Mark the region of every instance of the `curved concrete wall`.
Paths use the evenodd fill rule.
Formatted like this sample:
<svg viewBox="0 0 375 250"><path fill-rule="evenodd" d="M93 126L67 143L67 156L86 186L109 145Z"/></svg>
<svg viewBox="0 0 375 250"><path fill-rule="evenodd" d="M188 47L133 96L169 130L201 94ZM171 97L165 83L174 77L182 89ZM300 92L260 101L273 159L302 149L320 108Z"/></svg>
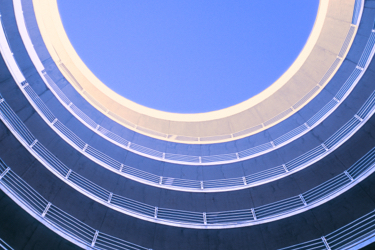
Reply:
<svg viewBox="0 0 375 250"><path fill-rule="evenodd" d="M144 153L144 155L150 155L159 160L161 159L166 160L175 161L179 159L182 163L193 164L214 164L218 159L224 163L229 160L236 161L236 156L235 152L238 152L237 157L238 158L242 159L246 153L241 151L248 151L249 147L253 147L255 141L259 146L259 142L263 140L272 146L272 141L270 142L270 138L276 140L281 141L277 138L283 134L278 134L274 135L266 133L266 137L262 139L258 138L248 144L244 141L236 144L225 144L216 146L215 144L205 147L205 145L201 145L197 147L186 145L190 148L193 155L186 153L181 155L176 149L183 150L184 145L179 145L175 143L172 143L170 149L165 148L165 143L153 140L147 145L151 149L143 148L144 143L143 140L147 140L147 138L141 137L142 140L139 140L139 135L136 135L135 141L127 141L126 146L129 142L131 143L129 149L138 152ZM40 36L38 32L34 35L35 29L31 28L31 36L37 48L44 47L43 43L40 39ZM296 122L302 124L308 113L305 112L305 118L298 116ZM57 68L55 72L50 72L49 66L46 65L46 69L53 75L59 75ZM70 86L69 84L63 84L64 89ZM214 155L213 159L209 160L208 155ZM322 104L323 99L319 99L318 105ZM264 145L262 147L267 147L271 149L275 147ZM96 113L94 119L100 117ZM343 84L343 79L340 79L340 84ZM76 103L78 106L82 101L82 100ZM140 141L142 145L137 146ZM33 17L33 12L29 14ZM91 111L87 113L91 115ZM156 146L158 149L154 151ZM216 154L224 154L221 156ZM87 107L82 109L87 110ZM198 156L201 156L201 161ZM76 93L79 98L80 95ZM98 120L104 119L102 117ZM69 89L68 92L72 92ZM315 109L317 106L315 103ZM95 123L94 127L96 127Z"/></svg>
<svg viewBox="0 0 375 250"><path fill-rule="evenodd" d="M25 143L18 140L16 128L9 129L1 122L0 129L0 157L11 169L0 171L0 187L8 193L10 177L15 174L51 204L51 211L48 206L36 216L43 225L53 225L53 213L60 209L91 229L89 243L78 242L63 225L53 227L58 236L36 222L23 212L22 221L15 218L18 209L1 217L0 236L16 248L38 247L44 239L37 232L30 238L28 231L19 232L25 225L47 231L46 235L51 235L45 246L52 248L74 249L73 245L63 240L61 236L81 246L108 249L110 245L102 243L103 237L116 237L116 241L124 240L137 245L136 249L276 249L290 246L325 236L327 245L334 243L330 233L363 216L368 216L375 208L373 190L373 174L361 179L338 196L334 195L312 208L285 216L289 210L273 216L272 220L240 228L216 229L197 229L180 226L164 225L119 211L83 192L49 170L41 158L33 153L36 142ZM5 103L9 104L14 113L40 143L71 170L116 195L159 208L161 213L164 209L177 209L192 212L204 213L202 220L210 223L210 213L234 210L255 208L255 215L261 215L258 208L268 206L283 200L314 189L332 179L336 180L342 175L348 182L356 174L350 171L350 166L373 166L373 155L356 162L375 146L374 135L374 118L365 121L343 144L315 163L291 175L256 186L229 192L186 192L164 189L127 179L106 169L74 148L57 134L34 108L21 90L27 88L11 75L8 67L2 59L0 65L0 92L3 98L0 103L3 120ZM12 4L8 1L0 1L0 9L9 44L20 69L30 85L58 118L79 136L115 159L144 170L153 171L159 175L201 180L241 176L252 171L266 169L302 154L325 141L356 114L361 114L360 108L373 91L374 60L357 85L343 103L319 125L304 135L279 148L248 160L220 165L206 166L199 164L193 166L164 162L127 151L98 135L72 116L49 91L30 60L18 31ZM315 98L309 107L299 114L308 116L315 105L331 98L356 66L370 36L375 14L373 1L366 1L361 24L345 61L325 89L331 94ZM182 146L181 152L212 152L226 153L240 145L240 141L224 143L220 145L194 146L163 142L130 132L136 137L144 137L146 142L165 149L167 144L172 148ZM304 121L297 119L288 119L269 130L243 141L243 145L251 145L253 138L265 138L269 140L271 134L276 135ZM41 43L36 46L40 56L53 70L46 68L50 75L64 82ZM19 193L8 194L19 204L29 198ZM22 5L25 13L33 11L31 1L25 0ZM8 207L15 206L7 197L0 199ZM25 14L26 23L36 24L32 16ZM89 112L98 112L82 103L82 109ZM71 96L81 103L85 102L73 91ZM9 226L11 233L4 233L4 225ZM31 37L39 35L36 27ZM108 126L115 126L114 122L107 120ZM115 131L127 133L118 126ZM6 57L2 44L2 56ZM24 240L17 242L17 236ZM341 182L333 182L339 187ZM360 121L359 115L355 120Z"/></svg>

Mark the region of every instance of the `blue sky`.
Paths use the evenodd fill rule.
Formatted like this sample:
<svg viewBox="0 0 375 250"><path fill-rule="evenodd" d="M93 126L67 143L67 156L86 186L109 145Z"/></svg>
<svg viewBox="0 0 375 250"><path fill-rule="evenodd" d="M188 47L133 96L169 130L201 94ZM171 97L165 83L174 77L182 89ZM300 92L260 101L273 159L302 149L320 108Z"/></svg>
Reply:
<svg viewBox="0 0 375 250"><path fill-rule="evenodd" d="M239 103L261 92L281 76L294 61L304 46L312 29L320 2L316 0L227 1L177 0L144 1L136 0L58 0L59 9L65 29L69 38L80 57L95 75L110 88L126 98L148 107L165 111L180 113L201 113L225 108Z"/></svg>

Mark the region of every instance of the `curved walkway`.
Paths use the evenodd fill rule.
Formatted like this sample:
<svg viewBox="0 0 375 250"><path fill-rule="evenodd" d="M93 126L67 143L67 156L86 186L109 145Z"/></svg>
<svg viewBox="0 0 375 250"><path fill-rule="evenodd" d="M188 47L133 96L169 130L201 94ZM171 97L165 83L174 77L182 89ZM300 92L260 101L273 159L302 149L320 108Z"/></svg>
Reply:
<svg viewBox="0 0 375 250"><path fill-rule="evenodd" d="M61 162L36 139L8 105L3 98L0 101L1 119L26 149L48 169L63 181L83 194L100 203L113 209L144 220L174 226L179 226L187 228L227 228L242 227L277 220L299 213L306 211L327 201L348 190L374 171L375 171L375 149L372 150L351 167L342 173L318 186L299 195L259 207L230 211L208 212L196 212L162 208L163 207L155 207L117 195L88 180L70 169Z"/></svg>
<svg viewBox="0 0 375 250"><path fill-rule="evenodd" d="M304 134L317 124L318 124L317 120L322 119L325 117L337 107L337 103L331 101L317 114L304 124L281 136L274 140L252 148L227 154L207 156L201 156L181 155L158 151L141 146L131 142L113 133L97 124L83 113L68 99L47 74L32 45L20 10L21 7L17 0L15 0L15 9L18 27L29 54L41 77L55 94L64 106L74 115L91 129L100 135L110 140L114 143L122 147L149 157L169 162L202 165L219 164L238 161L256 156L262 154L286 144L288 142ZM347 36L350 38L351 33Z"/></svg>

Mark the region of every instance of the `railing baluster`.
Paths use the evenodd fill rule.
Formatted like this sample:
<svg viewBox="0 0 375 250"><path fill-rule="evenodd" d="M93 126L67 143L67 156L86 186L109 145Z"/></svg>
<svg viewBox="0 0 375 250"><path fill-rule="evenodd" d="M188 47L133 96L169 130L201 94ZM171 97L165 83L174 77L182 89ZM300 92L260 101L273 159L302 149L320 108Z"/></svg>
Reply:
<svg viewBox="0 0 375 250"><path fill-rule="evenodd" d="M94 247L98 236L99 232L97 229L96 231L91 244L91 247Z"/></svg>
<svg viewBox="0 0 375 250"><path fill-rule="evenodd" d="M0 175L0 180L9 172L10 168L8 168L10 167L6 168L4 172Z"/></svg>
<svg viewBox="0 0 375 250"><path fill-rule="evenodd" d="M72 171L72 169L69 169L68 173L66 174L65 179L68 179Z"/></svg>
<svg viewBox="0 0 375 250"><path fill-rule="evenodd" d="M158 207L155 207L154 218L156 219L158 215Z"/></svg>
<svg viewBox="0 0 375 250"><path fill-rule="evenodd" d="M254 208L251 208L251 212L253 216L254 220L258 220L257 219Z"/></svg>
<svg viewBox="0 0 375 250"><path fill-rule="evenodd" d="M301 193L299 196L305 207L306 205L307 207L307 203Z"/></svg>
<svg viewBox="0 0 375 250"><path fill-rule="evenodd" d="M112 191L109 195L109 197L107 201L107 203L110 203L113 195Z"/></svg>
<svg viewBox="0 0 375 250"><path fill-rule="evenodd" d="M354 181L353 177L345 170L344 172L347 177L352 181Z"/></svg>
<svg viewBox="0 0 375 250"><path fill-rule="evenodd" d="M51 205L52 205L51 202L49 202L46 207L42 214L43 219L44 218L48 211Z"/></svg>
<svg viewBox="0 0 375 250"><path fill-rule="evenodd" d="M325 237L323 235L321 238L327 250L331 250L331 249Z"/></svg>
<svg viewBox="0 0 375 250"><path fill-rule="evenodd" d="M35 146L35 145L38 141L39 140L35 139L30 146L31 149L33 146Z"/></svg>

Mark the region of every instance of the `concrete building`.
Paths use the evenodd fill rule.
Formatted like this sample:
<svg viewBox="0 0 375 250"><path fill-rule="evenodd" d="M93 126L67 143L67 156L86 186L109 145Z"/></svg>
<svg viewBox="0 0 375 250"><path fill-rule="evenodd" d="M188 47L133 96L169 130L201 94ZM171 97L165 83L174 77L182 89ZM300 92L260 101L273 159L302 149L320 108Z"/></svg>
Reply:
<svg viewBox="0 0 375 250"><path fill-rule="evenodd" d="M375 118L371 116L375 111L375 62L373 58L375 51L375 0L321 0L315 25L309 40L298 58L283 76L261 95L235 106L203 115L183 115L151 110L136 104L108 90L81 61L67 38L58 13L57 0L2 0L0 4L1 21L0 40L1 63L0 70L0 159L0 212L0 238L14 249L310 249L358 249L372 243L375 230L375 174Z"/></svg>

